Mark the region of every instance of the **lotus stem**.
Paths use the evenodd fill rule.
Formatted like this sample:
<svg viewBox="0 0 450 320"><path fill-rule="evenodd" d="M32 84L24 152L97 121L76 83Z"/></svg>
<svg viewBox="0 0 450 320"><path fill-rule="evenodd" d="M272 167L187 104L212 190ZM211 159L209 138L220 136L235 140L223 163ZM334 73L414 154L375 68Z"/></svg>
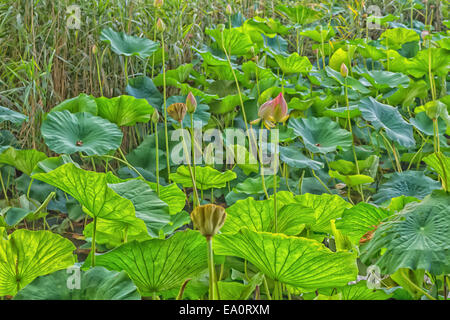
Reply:
<svg viewBox="0 0 450 320"><path fill-rule="evenodd" d="M275 233L278 233L278 226L277 206L277 171L278 167L277 160L277 156L274 152L274 161L273 166L274 164L273 179L273 189L274 209L274 225ZM276 130L278 127L278 125L276 125L275 128Z"/></svg>
<svg viewBox="0 0 450 320"><path fill-rule="evenodd" d="M265 289L266 295L268 299L268 300L272 300L272 299L268 286L267 280L265 276L264 274L263 283Z"/></svg>
<svg viewBox="0 0 450 320"><path fill-rule="evenodd" d="M156 188L158 198L160 196L159 177L159 147L158 134L157 121L155 124L155 139L156 155L155 159L156 169Z"/></svg>
<svg viewBox="0 0 450 320"><path fill-rule="evenodd" d="M0 181L3 193L5 197L6 203L9 204L9 199L7 195L7 190L4 183L2 173L0 170Z"/></svg>
<svg viewBox="0 0 450 320"><path fill-rule="evenodd" d="M189 159L188 154L189 156L189 152L185 141L184 133L183 133L182 134L183 152L185 155L189 171L191 178L191 182L192 180L194 194L195 196L193 200L193 208L194 208L200 204L196 182ZM180 123L182 131L183 132L183 127L182 121L178 122ZM202 201L203 199L203 189L201 189L202 197Z"/></svg>
<svg viewBox="0 0 450 320"><path fill-rule="evenodd" d="M216 294L215 271L214 262L214 258L212 244L212 237L209 237L205 240L207 240L208 260L209 280L209 300L216 300L217 295Z"/></svg>
<svg viewBox="0 0 450 320"><path fill-rule="evenodd" d="M261 175L263 189L267 200L269 197L266 186L265 182L264 173L263 161L262 154L262 147L260 146L260 147L256 149L259 149L259 160ZM259 140L259 142L261 145L262 139L263 121L261 121L261 126Z"/></svg>
<svg viewBox="0 0 450 320"><path fill-rule="evenodd" d="M98 217L94 216L93 221L93 230L91 248L91 266L92 268L95 267L95 260L96 242L96 232L97 222L97 218Z"/></svg>
<svg viewBox="0 0 450 320"><path fill-rule="evenodd" d="M170 154L168 138L167 112L166 95L166 79L165 58L165 49L164 34L165 33L161 32L162 49L162 53L163 75L163 93L164 117L165 139L166 145L166 149L167 171L167 179L170 184Z"/></svg>
<svg viewBox="0 0 450 320"><path fill-rule="evenodd" d="M194 128L193 113L190 113L190 120L191 126L190 130L191 134L191 141L192 163L193 167L194 181L196 177L196 173L195 154L195 145Z"/></svg>

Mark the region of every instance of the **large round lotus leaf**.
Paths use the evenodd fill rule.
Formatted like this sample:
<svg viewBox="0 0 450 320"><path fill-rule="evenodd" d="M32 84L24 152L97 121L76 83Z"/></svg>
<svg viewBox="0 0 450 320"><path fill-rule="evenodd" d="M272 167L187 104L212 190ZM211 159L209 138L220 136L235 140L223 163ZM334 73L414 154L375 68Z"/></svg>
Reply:
<svg viewBox="0 0 450 320"><path fill-rule="evenodd" d="M292 23L297 24L303 25L304 24L308 24L320 19L324 15L320 12L298 4L294 6L277 5L276 8L281 14L286 16Z"/></svg>
<svg viewBox="0 0 450 320"><path fill-rule="evenodd" d="M123 219L112 220L98 219L96 226L96 243L105 246L106 249L113 249L128 241L136 240L141 241L151 239L151 237L148 233L144 221L136 217L128 216ZM92 240L94 223L90 223L83 229L83 235L87 238L91 238Z"/></svg>
<svg viewBox="0 0 450 320"><path fill-rule="evenodd" d="M422 171L405 171L401 173L394 173L388 181L381 185L377 193L373 197L374 203L382 203L391 199L392 198L402 196L402 195L414 197L422 199L433 191L441 187L440 183L428 177Z"/></svg>
<svg viewBox="0 0 450 320"><path fill-rule="evenodd" d="M144 76L138 76L140 77L135 77L128 80L128 84L126 88L126 92L130 95L138 99L146 99L150 105L156 108L159 108L163 102L163 99L161 94L154 84L151 78Z"/></svg>
<svg viewBox="0 0 450 320"><path fill-rule="evenodd" d="M419 35L413 30L404 28L394 28L392 29L388 29L381 34L380 38L383 45L390 49L399 49L403 44L408 42L419 41L420 39Z"/></svg>
<svg viewBox="0 0 450 320"><path fill-rule="evenodd" d="M303 56L299 56L295 51L294 53L287 57L280 55L275 55L275 59L281 69L283 73L287 74L294 73L307 73L312 69L312 65L307 57Z"/></svg>
<svg viewBox="0 0 450 320"><path fill-rule="evenodd" d="M57 153L61 153L70 154L78 152L83 152L89 155L103 155L112 150L116 150L121 144L123 135L119 128L114 124L100 117L94 116L89 113L77 113L73 114L66 110L59 112L50 112L41 127L41 132L48 147L53 151Z"/></svg>
<svg viewBox="0 0 450 320"><path fill-rule="evenodd" d="M349 209L345 209L342 215L342 219L336 220L336 227L346 236L348 236L353 243L358 244L360 239L369 231L374 229L379 223L390 215L388 211L370 204L361 202Z"/></svg>
<svg viewBox="0 0 450 320"><path fill-rule="evenodd" d="M310 117L308 118L290 119L288 126L293 129L295 134L302 137L304 143L307 149L313 153L320 153L324 154L337 151L339 149L346 150L352 146L352 137L350 132L339 127L338 123L334 122L328 118L320 118Z"/></svg>
<svg viewBox="0 0 450 320"><path fill-rule="evenodd" d="M318 288L334 286L342 286L356 279L357 275L356 257L353 253L345 252L333 252L317 241L304 238L264 232L256 232L244 228L234 234L221 233L213 238L215 254L239 257L245 259L254 265L263 273L270 278L292 286L298 288L314 290Z"/></svg>
<svg viewBox="0 0 450 320"><path fill-rule="evenodd" d="M217 46L222 52L224 47L228 55L244 55L250 51L250 48L254 45L249 35L235 28L229 29L227 28L223 30L215 29L210 29L206 28L205 33L212 37L215 41L216 48Z"/></svg>
<svg viewBox="0 0 450 320"><path fill-rule="evenodd" d="M0 164L4 164L13 166L18 170L28 175L30 175L36 165L41 161L47 158L45 154L39 151L33 149L27 150L18 150L11 147L2 152L0 155Z"/></svg>
<svg viewBox="0 0 450 320"><path fill-rule="evenodd" d="M404 87L402 88L408 87L410 80L408 76L401 73L395 73L386 71L378 70L372 70L374 71L369 71L362 73L362 76L368 80L370 84L379 90L388 88Z"/></svg>
<svg viewBox="0 0 450 320"><path fill-rule="evenodd" d="M121 181L111 173L103 173L88 171L78 168L73 163L67 163L47 173L39 173L32 176L33 178L44 182L58 188L74 197L83 207L83 211L89 215L95 217L112 220L119 220L135 216L135 210L131 201L121 197L108 187L108 183L117 183Z"/></svg>
<svg viewBox="0 0 450 320"><path fill-rule="evenodd" d="M199 232L191 230L185 230L187 231L177 232L171 237L166 240L158 239L153 239L140 242L136 241L129 242L107 253L96 256L96 265L105 267L110 270L122 271L123 270L127 273L136 285L143 296L152 296L152 294L180 287L186 279L195 276L207 268L207 257L206 242L203 236ZM82 269L89 267L90 261L88 256Z"/></svg>
<svg viewBox="0 0 450 320"><path fill-rule="evenodd" d="M87 95L82 93L77 97L72 98L64 101L50 110L50 112L60 111L67 110L72 113L83 112L88 112L94 115L97 115L97 105L95 99L92 95Z"/></svg>
<svg viewBox="0 0 450 320"><path fill-rule="evenodd" d="M398 110L391 106L379 102L370 96L361 100L360 107L363 119L372 123L376 130L384 129L388 138L402 146L408 148L415 146L415 139L414 141L412 126L404 120Z"/></svg>
<svg viewBox="0 0 450 320"><path fill-rule="evenodd" d="M116 54L128 56L139 56L145 59L152 55L159 47L159 43L153 41L145 38L142 38L129 35L123 32L117 32L110 28L107 28L102 30L100 37L100 40L110 43L112 49Z"/></svg>
<svg viewBox="0 0 450 320"><path fill-rule="evenodd" d="M5 107L0 106L0 123L1 123L5 121L9 121L14 124L16 125L20 125L23 121L27 121L28 117L22 114Z"/></svg>
<svg viewBox="0 0 450 320"><path fill-rule="evenodd" d="M450 55L448 54L448 50L441 48L427 48L429 49L422 50L417 54L405 68L407 72L416 78L420 78L428 74L430 69L433 75L444 76L448 74L450 70Z"/></svg>
<svg viewBox="0 0 450 320"><path fill-rule="evenodd" d="M434 153L424 158L423 159L424 162L438 173L442 180L442 182L444 189L448 191L450 187L450 157L445 156L443 153L439 152L440 153Z"/></svg>
<svg viewBox="0 0 450 320"><path fill-rule="evenodd" d="M319 295L323 295L330 296L337 293L340 294L339 300L384 300L388 299L393 295L387 293L382 289L370 289L365 279L354 284L336 288L324 288L318 290ZM316 292L312 292L308 293L301 296L306 300L312 300L316 298Z"/></svg>
<svg viewBox="0 0 450 320"><path fill-rule="evenodd" d="M409 204L389 221L381 224L366 247L363 248L361 259L365 263L370 263L376 258L376 264L380 267L382 274L392 274L400 268L407 268L413 270L424 269L435 275L446 274L450 273L450 239L449 235L450 225L450 195L442 190L436 190L419 203L414 202ZM379 256L382 249L384 254Z"/></svg>
<svg viewBox="0 0 450 320"><path fill-rule="evenodd" d="M13 232L7 241L0 236L0 296L9 295L14 295L37 277L51 273L55 271L67 268L75 263L75 257L72 252L76 249L72 242L64 238L57 234L47 231L32 231L21 229Z"/></svg>
<svg viewBox="0 0 450 320"><path fill-rule="evenodd" d="M433 120L428 117L426 113L427 112L420 112L416 114L415 118L411 118L410 120L411 124L423 133L429 136L433 136L434 135L433 126ZM439 134L444 134L446 131L446 123L444 119L440 117L437 120L438 124L438 128Z"/></svg>
<svg viewBox="0 0 450 320"><path fill-rule="evenodd" d="M291 167L298 168L310 168L316 170L323 168L323 163L311 159L307 157L303 154L301 149L292 145L285 147L280 146L280 156L281 160Z"/></svg>
<svg viewBox="0 0 450 320"><path fill-rule="evenodd" d="M5 150L12 146L17 146L17 140L13 134L8 130L0 130L0 154Z"/></svg>
<svg viewBox="0 0 450 320"><path fill-rule="evenodd" d="M161 229L166 225L170 223L169 206L163 201L159 199L155 191L153 191L147 182L137 179L132 179L127 181L116 184L108 184L109 187L122 197L130 200L133 204L135 208L137 218L142 219L149 233L154 237L158 237ZM185 203L185 197L182 200L183 206Z"/></svg>
<svg viewBox="0 0 450 320"><path fill-rule="evenodd" d="M274 207L274 199L258 201L250 197L244 200L239 200L234 204L226 209L227 217L225 225L222 227L221 232L234 233L245 227L252 231L267 232L275 232ZM301 233L305 226L305 221L304 216L314 216L314 209L304 206L305 207L298 206L294 215L291 211L281 210L284 207L282 203L277 203L278 212L277 219L277 233L283 233L287 235L297 235Z"/></svg>
<svg viewBox="0 0 450 320"><path fill-rule="evenodd" d="M204 167L197 166L195 169L195 180L197 189L205 190L213 188L220 188L225 187L227 182L236 179L237 175L233 171L229 170L222 172L208 166ZM178 166L176 173L171 173L170 177L172 181L180 184L188 188L193 187L191 178L190 173L187 166Z"/></svg>
<svg viewBox="0 0 450 320"><path fill-rule="evenodd" d="M145 137L140 145L126 155L127 161L133 166L137 168L141 168L151 173L156 173L156 153L158 152L158 157L159 161L158 166L159 170L165 169L167 165L165 151L164 130L158 130L158 151L156 149L156 137L154 133ZM172 148L171 141L169 141L169 147Z"/></svg>
<svg viewBox="0 0 450 320"><path fill-rule="evenodd" d="M112 98L100 97L95 99L98 110L98 116L108 120L113 123L117 124L119 126L133 126L138 122L148 122L153 112L153 107L144 99L136 99L134 96L122 95L117 97Z"/></svg>
<svg viewBox="0 0 450 320"><path fill-rule="evenodd" d="M48 275L39 277L15 295L14 300L140 300L141 298L136 287L125 272L109 271L102 267L96 267L86 271L82 271L75 267L73 269L61 270ZM75 278L79 275L79 279Z"/></svg>

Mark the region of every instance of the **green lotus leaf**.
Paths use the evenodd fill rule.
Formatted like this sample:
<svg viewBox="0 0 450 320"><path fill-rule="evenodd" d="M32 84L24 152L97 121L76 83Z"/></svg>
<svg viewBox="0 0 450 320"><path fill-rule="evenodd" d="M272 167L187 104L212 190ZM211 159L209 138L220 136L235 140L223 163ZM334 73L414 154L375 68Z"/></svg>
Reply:
<svg viewBox="0 0 450 320"><path fill-rule="evenodd" d="M222 31L218 29L212 29L206 28L205 33L210 36L215 40L217 46L221 51L226 50L227 54L232 55L244 55L248 53L253 45L253 43L249 35L235 28L229 29L226 28Z"/></svg>
<svg viewBox="0 0 450 320"><path fill-rule="evenodd" d="M58 188L74 197L83 207L83 209L89 216L112 220L118 220L123 219L128 216L135 216L135 211L132 202L117 195L107 184L117 182L118 179L110 173L99 173L85 170L78 168L73 163L67 163L47 173L41 173L33 175L34 179L39 180Z"/></svg>
<svg viewBox="0 0 450 320"><path fill-rule="evenodd" d="M145 38L142 38L129 35L123 32L117 32L110 28L107 28L102 30L100 37L100 40L108 43L111 45L111 49L118 55L131 56L138 56L144 59L150 57L159 47L159 43Z"/></svg>
<svg viewBox="0 0 450 320"><path fill-rule="evenodd" d="M169 184L171 185L161 186L160 184L160 194L159 198L166 203L169 207L169 214L174 215L180 212L185 207L186 201L186 196L183 191L179 189L179 187L175 184ZM150 182L146 182L149 184L153 191L156 191L156 183Z"/></svg>
<svg viewBox="0 0 450 320"><path fill-rule="evenodd" d="M301 148L296 147L292 145L286 147L280 146L280 156L281 160L291 167L298 168L310 168L316 170L323 168L323 163L310 159L303 154Z"/></svg>
<svg viewBox="0 0 450 320"><path fill-rule="evenodd" d="M350 175L344 175L340 173L337 171L329 170L329 173L330 177L338 179L342 181L348 186L352 187L358 185L370 183L374 182L373 178L369 176L360 174Z"/></svg>
<svg viewBox="0 0 450 320"><path fill-rule="evenodd" d="M342 286L356 279L357 273L356 258L354 254L347 252L333 252L317 241L304 238L261 232L255 232L244 228L235 234L219 234L213 238L215 254L236 256L247 260L254 265L269 278L301 289L314 289L332 286Z"/></svg>
<svg viewBox="0 0 450 320"><path fill-rule="evenodd" d="M236 173L229 170L222 172L208 166L204 167L196 166L195 169L195 177L196 187L201 190L204 190L214 188L221 188L225 187L227 182L236 179ZM176 183L183 185L183 187L193 187L191 177L189 172L188 167L183 165L178 167L176 173L171 173L170 179Z"/></svg>
<svg viewBox="0 0 450 320"><path fill-rule="evenodd" d="M388 29L379 36L383 45L390 49L400 49L402 45L408 42L420 41L420 37L414 30L402 28L395 28L391 29Z"/></svg>
<svg viewBox="0 0 450 320"><path fill-rule="evenodd" d="M110 271L102 267L96 267L86 271L77 271L75 267L72 269L75 274L70 274L71 269L57 271L45 276L39 277L15 295L14 300L140 300L141 298L136 287L125 272ZM68 285L71 276L75 276L79 272L80 272L79 284L75 281L71 285L79 285L79 288L70 289Z"/></svg>
<svg viewBox="0 0 450 320"><path fill-rule="evenodd" d="M237 95L229 95L225 97L221 98L217 101L211 104L211 112L215 113L216 114L225 114L235 109L236 106L240 105L240 98L239 94L235 94ZM244 102L250 99L246 95L241 95L243 103Z"/></svg>
<svg viewBox="0 0 450 320"><path fill-rule="evenodd" d="M238 144L230 145L230 146L226 143L227 152L231 152L234 160L237 166L242 169L245 175L249 175L253 172L254 173L259 173L259 166L257 161L255 157L256 156L256 152L255 148L252 150L255 156L248 151L246 147Z"/></svg>
<svg viewBox="0 0 450 320"><path fill-rule="evenodd" d="M448 189L450 186L450 157L445 156L443 153L434 153L422 159L428 166L432 168L438 173L442 180L443 188L448 191Z"/></svg>
<svg viewBox="0 0 450 320"><path fill-rule="evenodd" d="M132 179L125 182L114 184L109 184L108 186L123 198L128 199L132 202L135 208L136 217L144 221L148 231L152 237L159 237L160 230L166 225L170 223L169 205L163 201L159 199L155 191L153 191L147 182L137 179ZM183 204L185 203L185 199L183 197Z"/></svg>
<svg viewBox="0 0 450 320"><path fill-rule="evenodd" d="M287 211L284 214L300 215L296 223L303 223L312 231L324 233L331 233L331 226L330 221L341 217L345 209L352 207L352 205L337 195L332 195L323 193L319 195L306 193L301 195L296 196L280 211ZM313 211L307 210L305 208L313 209Z"/></svg>
<svg viewBox="0 0 450 320"><path fill-rule="evenodd" d="M137 99L131 96L121 95L121 96L112 98L100 97L95 100L98 107L98 116L108 120L113 123L117 124L119 126L133 126L138 122L148 122L153 112L153 107L144 99Z"/></svg>
<svg viewBox="0 0 450 320"><path fill-rule="evenodd" d="M351 133L346 130L340 128L338 123L334 122L328 118L323 118L307 117L309 118L289 119L288 127L292 128L297 136L301 136L307 149L313 153L319 153L324 154L337 151L339 149L346 150L352 146L352 140Z"/></svg>
<svg viewBox="0 0 450 320"><path fill-rule="evenodd" d="M13 207L9 208L4 208L7 209L2 218L3 218L5 225L4 223L5 228L7 226L11 227L16 225L26 217L30 214L33 213L29 210L24 208L20 208ZM3 209L2 212L4 211ZM1 218L1 213L0 216Z"/></svg>
<svg viewBox="0 0 450 320"><path fill-rule="evenodd" d="M402 146L408 148L415 146L415 139L414 141L412 126L404 120L398 110L391 106L379 102L371 97L361 99L359 107L362 113L362 117L367 121L371 122L377 131L378 130L384 129L388 138Z"/></svg>
<svg viewBox="0 0 450 320"><path fill-rule="evenodd" d="M28 121L28 117L27 116L17 112L5 107L0 106L0 123L4 122L5 121L9 121L14 124L16 125L20 125L23 121Z"/></svg>
<svg viewBox="0 0 450 320"><path fill-rule="evenodd" d="M411 124L423 133L429 136L433 136L434 135L433 128L433 120L428 117L426 113L427 112L420 112L416 114L415 118L411 118L410 120ZM437 119L438 125L439 134L444 134L446 131L446 124L445 120L440 117Z"/></svg>
<svg viewBox="0 0 450 320"><path fill-rule="evenodd" d="M229 66L227 59L224 53L207 46L204 46L200 49L193 47L192 48L194 51L201 55L205 64L209 66Z"/></svg>
<svg viewBox="0 0 450 320"><path fill-rule="evenodd" d="M354 90L363 94L369 94L370 90L366 88L362 82L350 76L350 75L345 78L337 71L328 66L325 67L326 73L330 78L331 78L335 80L342 86L346 86L352 90ZM330 86L336 86L336 84L331 82Z"/></svg>
<svg viewBox="0 0 450 320"><path fill-rule="evenodd" d="M311 23L320 19L323 15L321 12L314 10L302 5L298 4L294 6L280 5L276 5L276 10L280 12L281 14L285 16L293 23L302 25Z"/></svg>
<svg viewBox="0 0 450 320"><path fill-rule="evenodd" d="M135 167L143 169L151 173L156 173L156 141L155 134L152 134L145 137L141 144L136 148L126 155L126 158L129 163ZM164 170L167 166L166 158L164 148L165 148L164 135L163 131L158 132L158 143L159 141L158 150L159 166L159 170ZM170 148L170 142L169 145Z"/></svg>
<svg viewBox="0 0 450 320"><path fill-rule="evenodd" d="M426 82L422 80L417 81L413 81L407 88L400 87L396 92L389 96L389 103L393 105L401 105L405 108L409 108L414 102L417 97L423 99L427 97L428 91L428 86Z"/></svg>
<svg viewBox="0 0 450 320"><path fill-rule="evenodd" d="M104 245L108 249L114 248L126 242L134 240L141 241L151 239L151 236L149 236L145 222L139 218L131 216L127 216L119 220L112 220L98 219L96 223L96 244ZM92 222L85 226L83 233L86 238L92 238L94 223Z"/></svg>
<svg viewBox="0 0 450 320"><path fill-rule="evenodd" d="M9 148L10 147L15 147L18 145L16 137L8 130L0 130L0 154L5 150Z"/></svg>
<svg viewBox="0 0 450 320"><path fill-rule="evenodd" d="M283 73L287 74L294 73L307 73L312 69L312 65L307 57L303 56L299 56L299 54L295 52L287 57L280 55L275 55L275 59L281 69Z"/></svg>
<svg viewBox="0 0 450 320"><path fill-rule="evenodd" d="M420 51L414 58L412 58L406 70L411 75L416 78L421 78L425 75L429 74L430 68L433 75L445 76L449 73L450 69L450 55L448 54L448 50L440 48L429 48Z"/></svg>
<svg viewBox="0 0 450 320"><path fill-rule="evenodd" d="M258 201L250 197L243 200L239 200L234 204L226 209L227 215L226 222L222 228L221 232L235 233L244 227L250 230L260 232L275 232L274 209L274 203L273 199ZM277 232L289 235L297 235L301 233L305 227L304 222L304 216L310 216L314 215L314 209L306 207L297 206L295 213L290 211L282 210L283 204L277 203L278 214L277 217Z"/></svg>
<svg viewBox="0 0 450 320"><path fill-rule="evenodd" d="M338 300L386 300L392 297L392 294L387 294L384 290L380 289L373 289L369 288L366 280L362 280L354 284L336 288L324 288L318 290L319 295L324 295L329 296L333 293L341 294ZM304 294L301 296L306 300L313 300L316 296L315 291L310 293Z"/></svg>
<svg viewBox="0 0 450 320"><path fill-rule="evenodd" d="M45 159L38 162L31 173L31 175L39 173L46 173L51 171L67 163L71 163L73 164L78 168L80 168L80 165L72 160L72 158L68 155L64 154L57 157L50 157Z"/></svg>
<svg viewBox="0 0 450 320"><path fill-rule="evenodd" d="M10 165L14 167L18 170L28 175L30 175L36 165L41 161L47 158L45 154L39 151L33 149L29 150L18 150L11 147L2 152L0 155L0 164Z"/></svg>
<svg viewBox="0 0 450 320"><path fill-rule="evenodd" d="M127 273L138 288L142 296L152 296L152 294L161 292L175 288L179 288L185 280L198 274L207 268L207 257L206 242L203 236L199 232L191 230L177 232L171 237L166 240L157 239L153 239L140 242L136 241L129 242L104 254L96 256L96 266L102 266L110 270L122 271L123 270ZM83 269L89 267L90 259L87 257Z"/></svg>
<svg viewBox="0 0 450 320"><path fill-rule="evenodd" d="M261 285L264 278L264 275L260 273L255 274L250 280L248 284L244 284L240 282L232 281L218 281L217 284L219 289L220 295L220 300L248 300L251 294L253 293L257 286Z"/></svg>
<svg viewBox="0 0 450 320"><path fill-rule="evenodd" d="M410 80L408 76L401 73L397 73L379 70L373 70L362 73L362 76L368 80L372 86L379 90L390 88L398 88L396 87L403 88L408 87Z"/></svg>
<svg viewBox="0 0 450 320"><path fill-rule="evenodd" d="M369 243L363 249L361 257L364 263L372 262L373 258L377 259L376 264L383 274L392 274L401 268L407 268L413 270L426 270L433 275L448 274L450 270L450 239L447 234L450 229L450 195L443 190L436 190L419 203L414 202L409 204L398 214L394 215L392 219L384 223L377 229ZM384 253L380 256L381 249Z"/></svg>
<svg viewBox="0 0 450 320"><path fill-rule="evenodd" d="M361 112L358 107L359 106L350 106L349 108L345 107L334 108L332 109L328 109L323 112L323 115L328 117L333 118L337 117L347 119L348 117L348 113L350 113L350 118L354 119L353 118L361 116Z"/></svg>
<svg viewBox="0 0 450 320"><path fill-rule="evenodd" d="M150 105L155 108L159 108L163 102L163 98L161 94L154 84L151 78L144 76L139 76L128 79L128 84L126 88L126 92L130 95L138 99L146 99Z"/></svg>
<svg viewBox="0 0 450 320"><path fill-rule="evenodd" d="M258 177L252 178L250 177L245 179L244 181L237 184L232 190L236 193L251 195L264 194L264 190L262 187L262 179L261 175L256 176ZM265 176L264 181L268 189L273 188L274 179L274 175L268 175L270 176ZM277 175L277 190L280 185L280 180Z"/></svg>
<svg viewBox="0 0 450 320"><path fill-rule="evenodd" d="M357 169L355 163L353 162L342 159L330 162L329 166L331 169L339 171L339 173L346 175L351 175L357 173ZM379 160L378 156L374 155L370 155L367 159L363 160L358 160L358 166L361 174L367 172L372 178L375 174L378 166Z"/></svg>
<svg viewBox="0 0 450 320"><path fill-rule="evenodd" d="M374 229L382 221L392 214L386 210L364 202L360 202L355 206L351 208L345 209L342 215L342 219L336 220L336 228L340 230L345 236L349 237L354 244L358 244L360 239L368 232Z"/></svg>
<svg viewBox="0 0 450 320"><path fill-rule="evenodd" d="M14 295L23 288L39 276L45 275L69 267L75 263L75 257L72 253L76 248L70 240L64 238L57 234L47 231L31 231L23 229L15 230L9 237L9 241L0 237L0 295Z"/></svg>
<svg viewBox="0 0 450 320"><path fill-rule="evenodd" d="M318 25L315 29L311 29L300 32L300 36L301 35L308 37L317 42L321 43L322 41L324 42L328 42L335 34L335 33L334 29L330 26L330 28L326 29L323 28L322 25Z"/></svg>
<svg viewBox="0 0 450 320"><path fill-rule="evenodd" d="M343 62L347 67L351 66L351 62L353 58L354 53L357 47L352 45L349 45L347 51L342 48L338 48L333 54L330 59L329 64L330 67L337 71L340 71L340 69Z"/></svg>
<svg viewBox="0 0 450 320"><path fill-rule="evenodd" d="M407 196L401 195L403 196L392 198L387 208L389 211L395 213L401 211L406 205L407 204L411 202L418 202L422 201L418 199L415 197Z"/></svg>
<svg viewBox="0 0 450 320"><path fill-rule="evenodd" d="M73 114L66 110L59 112L52 112L48 114L41 127L41 132L44 138L45 142L51 150L57 153L73 154L79 152L84 152L88 155L103 155L112 150L116 150L121 144L123 135L119 128L114 124L100 117L94 116L89 113L77 113Z"/></svg>
<svg viewBox="0 0 450 320"><path fill-rule="evenodd" d="M391 199L402 195L415 197L419 199L422 199L433 191L441 187L440 183L428 177L421 171L412 171L410 170L399 173L395 172L388 181L381 185L377 193L372 196L375 203L382 203Z"/></svg>
<svg viewBox="0 0 450 320"><path fill-rule="evenodd" d="M94 97L91 95L87 95L82 92L79 96L69 99L65 100L50 110L50 112L60 111L67 110L72 113L85 112L91 113L93 115L97 115L97 104Z"/></svg>
<svg viewBox="0 0 450 320"><path fill-rule="evenodd" d="M289 33L290 28L278 20L270 18L264 18L256 16L252 19L249 19L244 22L244 28L250 26L253 30L257 30L258 32L263 34L269 37L273 37L278 34L285 35Z"/></svg>

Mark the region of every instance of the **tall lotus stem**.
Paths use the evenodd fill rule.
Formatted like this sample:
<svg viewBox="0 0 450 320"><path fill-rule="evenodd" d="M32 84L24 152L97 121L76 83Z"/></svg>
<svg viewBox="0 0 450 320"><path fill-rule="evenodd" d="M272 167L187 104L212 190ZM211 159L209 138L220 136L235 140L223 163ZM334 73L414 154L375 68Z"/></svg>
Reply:
<svg viewBox="0 0 450 320"><path fill-rule="evenodd" d="M93 221L93 230L91 248L91 266L92 268L95 267L95 261L96 243L96 232L97 222L97 218L98 217L94 216Z"/></svg>
<svg viewBox="0 0 450 320"><path fill-rule="evenodd" d="M157 194L158 198L160 196L159 177L159 150L158 131L158 127L159 115L157 110L155 110L152 116L152 122L154 123L155 129L155 142L156 154L155 158L156 170L156 184Z"/></svg>
<svg viewBox="0 0 450 320"><path fill-rule="evenodd" d="M344 78L344 86L346 103L347 111L347 118L348 124L352 139L352 149L355 163L356 169L358 176L360 173L360 171L357 157L355 147L354 138L352 128L350 113L349 101L348 96L348 87L347 82L348 70L344 62L341 65L340 72L341 74ZM364 201L364 196L361 185L356 187L358 191L361 196L363 203ZM350 186L348 186L349 190L350 193Z"/></svg>
<svg viewBox="0 0 450 320"><path fill-rule="evenodd" d="M213 204L197 206L191 213L191 217L194 227L199 230L202 235L206 238L207 244L208 267L209 273L209 300L216 300L219 296L218 288L216 282L213 248L212 243L212 238L220 229L224 225L226 217L226 213L223 207Z"/></svg>
<svg viewBox="0 0 450 320"><path fill-rule="evenodd" d="M156 26L157 30L161 33L162 53L163 78L163 94L164 116L165 139L166 146L166 150L167 170L167 179L170 183L170 154L168 138L167 112L166 95L166 79L165 56L165 43L164 38L165 24L159 17Z"/></svg>
<svg viewBox="0 0 450 320"><path fill-rule="evenodd" d="M274 165L273 178L273 188L274 208L274 228L276 234L278 231L278 226L277 222L278 218L277 213L277 173L278 165L277 160L277 156L274 152L274 160L273 167ZM277 124L275 128L276 130L277 128Z"/></svg>

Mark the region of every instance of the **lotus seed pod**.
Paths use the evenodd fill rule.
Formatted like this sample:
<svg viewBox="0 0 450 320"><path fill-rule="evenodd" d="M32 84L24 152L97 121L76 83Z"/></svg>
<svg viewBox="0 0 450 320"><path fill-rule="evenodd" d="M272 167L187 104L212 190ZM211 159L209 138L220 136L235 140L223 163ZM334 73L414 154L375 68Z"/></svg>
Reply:
<svg viewBox="0 0 450 320"><path fill-rule="evenodd" d="M346 65L344 64L346 63L342 63L341 66L340 71L340 75L341 73L342 77L347 77L348 75L348 69Z"/></svg>
<svg viewBox="0 0 450 320"><path fill-rule="evenodd" d="M175 104L171 104L167 109L167 112L172 118L181 123L183 120L185 116L187 111L187 107L185 103L173 103Z"/></svg>
<svg viewBox="0 0 450 320"><path fill-rule="evenodd" d="M197 105L196 99L195 98L192 93L193 92L189 92L189 93L186 99L187 112L191 114L195 112Z"/></svg>
<svg viewBox="0 0 450 320"><path fill-rule="evenodd" d="M163 32L165 31L166 27L164 23L161 18L158 18L156 25L157 31L162 33Z"/></svg>
<svg viewBox="0 0 450 320"><path fill-rule="evenodd" d="M151 119L153 123L157 123L159 120L159 114L157 110L154 110L153 115L152 113L152 117Z"/></svg>
<svg viewBox="0 0 450 320"><path fill-rule="evenodd" d="M158 8L159 9L163 6L164 2L163 0L154 0L154 7Z"/></svg>
<svg viewBox="0 0 450 320"><path fill-rule="evenodd" d="M191 214L191 218L193 222L195 228L199 230L208 240L212 238L220 229L224 225L226 217L226 213L224 208L220 206L213 204L207 204L196 207Z"/></svg>

